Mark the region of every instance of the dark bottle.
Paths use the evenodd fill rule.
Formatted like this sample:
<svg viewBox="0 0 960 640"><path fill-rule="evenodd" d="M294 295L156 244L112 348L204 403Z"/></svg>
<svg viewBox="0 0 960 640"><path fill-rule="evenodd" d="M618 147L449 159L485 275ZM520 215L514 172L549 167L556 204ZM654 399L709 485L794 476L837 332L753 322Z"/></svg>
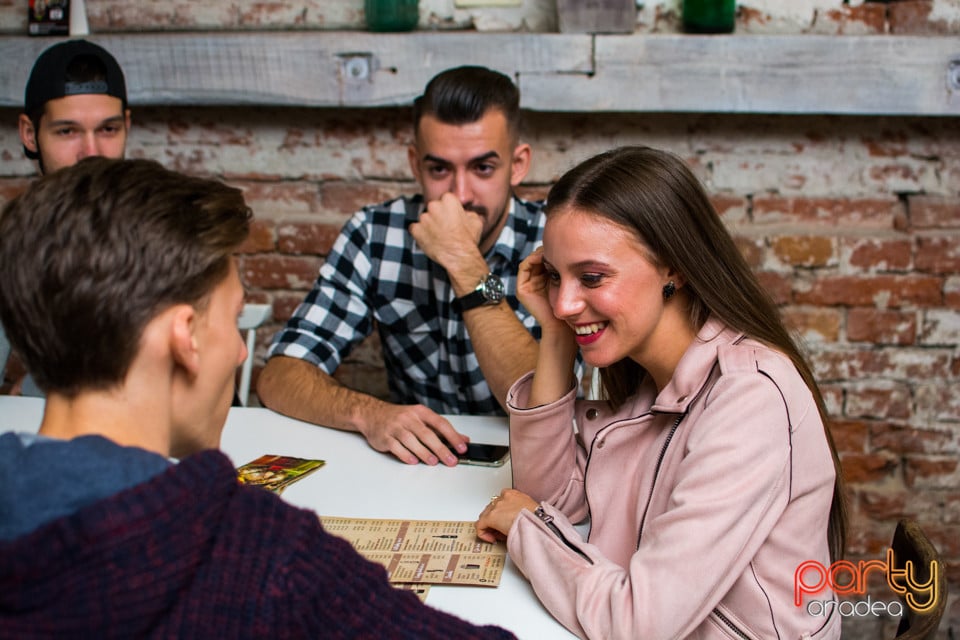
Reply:
<svg viewBox="0 0 960 640"><path fill-rule="evenodd" d="M381 32L389 32L410 31L417 26L419 18L418 0L365 0L365 7L367 26L370 31Z"/></svg>
<svg viewBox="0 0 960 640"><path fill-rule="evenodd" d="M735 20L735 0L682 0L682 18L684 30L689 33L729 33L734 30Z"/></svg>

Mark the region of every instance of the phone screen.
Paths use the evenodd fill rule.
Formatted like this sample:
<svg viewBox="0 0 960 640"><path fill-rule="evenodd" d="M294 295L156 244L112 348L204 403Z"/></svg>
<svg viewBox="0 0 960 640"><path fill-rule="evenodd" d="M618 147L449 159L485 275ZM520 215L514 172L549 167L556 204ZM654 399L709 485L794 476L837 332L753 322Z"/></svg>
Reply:
<svg viewBox="0 0 960 640"><path fill-rule="evenodd" d="M489 466L499 466L505 463L507 459L509 451L509 447L505 445L498 445L474 443L468 443L466 451L462 454L458 453L457 455L460 461L466 464L473 464Z"/></svg>

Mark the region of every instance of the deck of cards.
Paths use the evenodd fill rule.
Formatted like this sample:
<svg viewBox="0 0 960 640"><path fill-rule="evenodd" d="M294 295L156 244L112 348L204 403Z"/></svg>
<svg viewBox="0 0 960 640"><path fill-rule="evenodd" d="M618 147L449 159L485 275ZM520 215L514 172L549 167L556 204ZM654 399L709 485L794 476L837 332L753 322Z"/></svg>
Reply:
<svg viewBox="0 0 960 640"><path fill-rule="evenodd" d="M326 461L306 459L288 456L272 455L264 455L237 468L239 482L243 484L259 486L275 493L279 494L288 486L324 465Z"/></svg>

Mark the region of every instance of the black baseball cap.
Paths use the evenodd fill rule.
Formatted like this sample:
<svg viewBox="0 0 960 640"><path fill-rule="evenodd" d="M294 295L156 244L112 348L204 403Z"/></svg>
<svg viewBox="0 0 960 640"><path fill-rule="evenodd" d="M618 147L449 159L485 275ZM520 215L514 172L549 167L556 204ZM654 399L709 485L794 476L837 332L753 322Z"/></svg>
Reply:
<svg viewBox="0 0 960 640"><path fill-rule="evenodd" d="M71 95L88 94L102 94L121 99L124 111L127 107L127 98L125 80L122 70L116 60L110 53L100 46L85 40L68 40L49 47L36 59L25 88L24 111L30 118L49 101ZM78 57L92 58L102 64L104 79L80 82L67 80L67 70ZM24 147L24 151L28 158L36 160L40 159L39 154Z"/></svg>
<svg viewBox="0 0 960 640"><path fill-rule="evenodd" d="M26 86L24 108L25 113L30 114L51 100L78 94L102 94L116 97L122 101L124 109L128 106L124 75L115 58L107 51L98 45L85 40L69 40L49 47L36 59ZM66 70L75 59L82 56L91 57L101 62L105 72L105 80L83 82L70 82L66 76Z"/></svg>

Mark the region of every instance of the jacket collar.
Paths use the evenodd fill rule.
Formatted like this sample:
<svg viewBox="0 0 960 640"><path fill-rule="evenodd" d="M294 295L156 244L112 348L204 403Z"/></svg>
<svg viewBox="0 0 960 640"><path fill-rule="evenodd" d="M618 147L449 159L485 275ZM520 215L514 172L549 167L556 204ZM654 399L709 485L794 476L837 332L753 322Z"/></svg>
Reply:
<svg viewBox="0 0 960 640"><path fill-rule="evenodd" d="M719 348L724 345L734 344L742 338L743 334L728 327L711 315L701 328L696 337L682 357L669 383L657 396L651 408L655 411L671 413L684 413L705 385L717 361Z"/></svg>

